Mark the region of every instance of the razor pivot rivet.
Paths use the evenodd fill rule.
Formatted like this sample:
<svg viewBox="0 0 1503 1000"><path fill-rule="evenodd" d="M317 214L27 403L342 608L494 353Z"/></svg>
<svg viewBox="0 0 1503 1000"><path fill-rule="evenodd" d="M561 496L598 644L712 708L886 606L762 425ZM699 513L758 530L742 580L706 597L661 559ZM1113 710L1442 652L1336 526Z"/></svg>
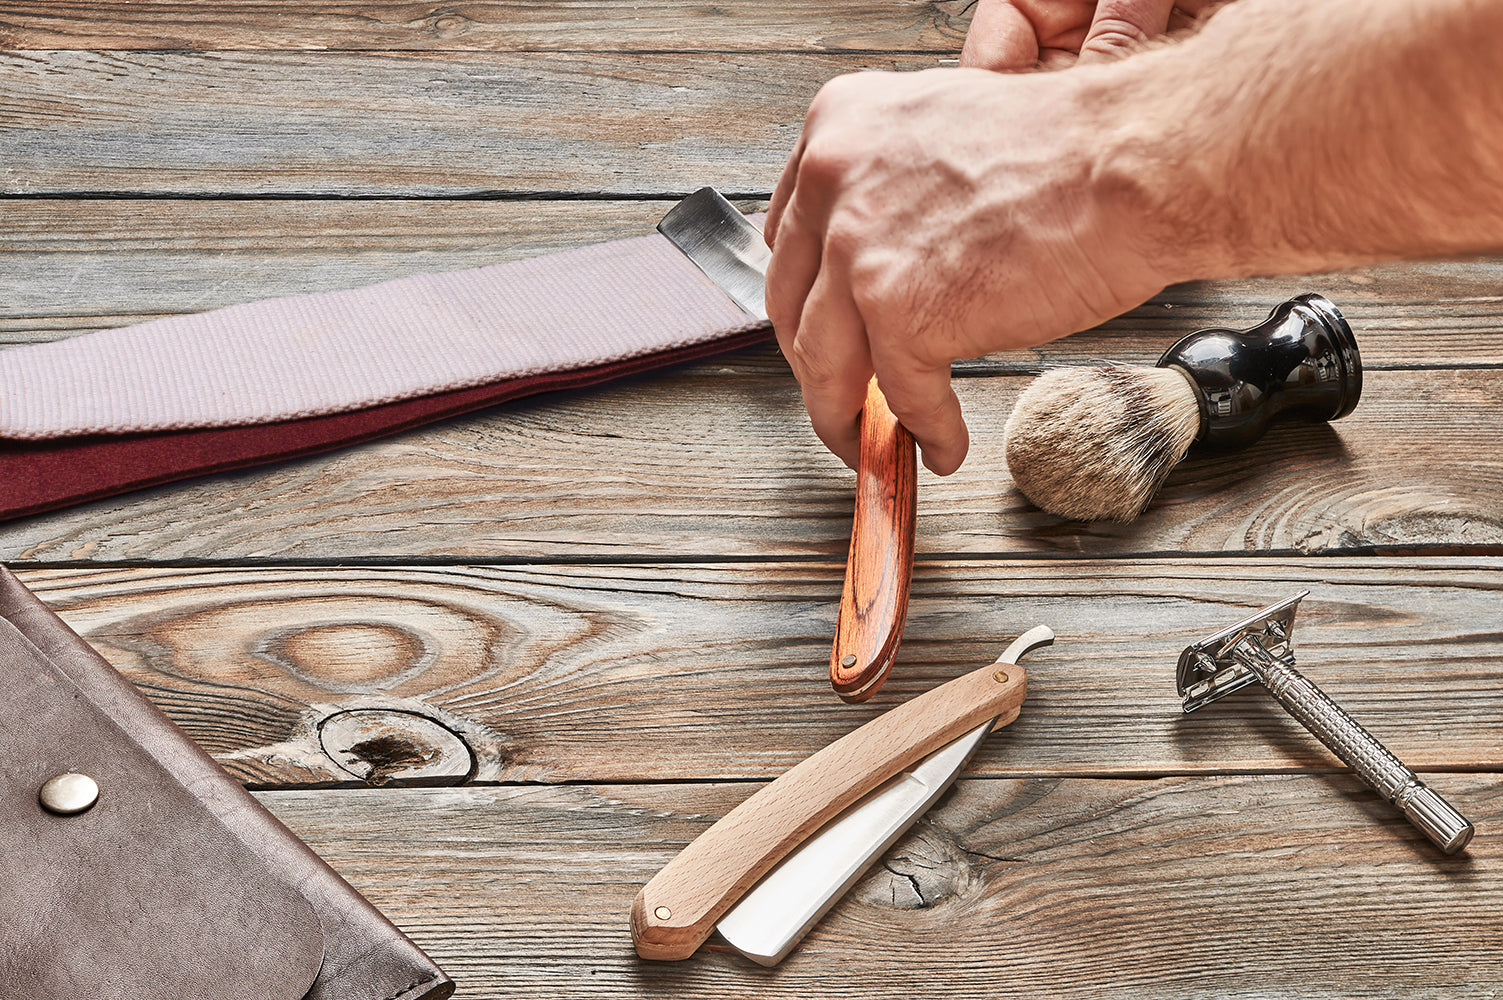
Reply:
<svg viewBox="0 0 1503 1000"><path fill-rule="evenodd" d="M667 920L671 918L672 912L667 906L659 906L654 911L655 918L661 920Z"/></svg>
<svg viewBox="0 0 1503 1000"><path fill-rule="evenodd" d="M993 678L998 684L1005 684L1009 679L1008 674L1004 671L999 670L994 673Z"/></svg>
<svg viewBox="0 0 1503 1000"><path fill-rule="evenodd" d="M1471 824L1308 679L1295 670L1291 636L1297 605L1309 592L1303 591L1182 650L1178 663L1177 684L1187 713L1257 681L1300 723L1385 798L1399 806L1407 818L1446 854L1458 852L1469 842L1475 830Z"/></svg>

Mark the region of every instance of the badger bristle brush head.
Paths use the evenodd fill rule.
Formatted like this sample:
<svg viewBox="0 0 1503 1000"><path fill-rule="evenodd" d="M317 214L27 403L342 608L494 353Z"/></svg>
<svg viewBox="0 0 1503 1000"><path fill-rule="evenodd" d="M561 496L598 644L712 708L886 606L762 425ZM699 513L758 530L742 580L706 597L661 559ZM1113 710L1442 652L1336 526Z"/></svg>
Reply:
<svg viewBox="0 0 1503 1000"><path fill-rule="evenodd" d="M1140 514L1193 443L1212 450L1238 450L1258 440L1274 420L1289 417L1328 422L1351 413L1361 395L1361 360L1352 332L1336 307L1321 295L1305 294L1276 306L1264 322L1246 331L1211 329L1189 335L1172 346L1153 368L1112 365L1053 370L1039 377L1018 398L1003 434L1006 459L1016 485L1035 505L1050 513L1077 520L1130 521Z"/></svg>
<svg viewBox="0 0 1503 1000"><path fill-rule="evenodd" d="M1071 519L1129 521L1145 508L1175 465L1182 459L1200 431L1200 412L1191 384L1179 370L1111 365L1055 369L1040 376L1019 396L1004 432L1005 455L1016 487L1043 510Z"/></svg>

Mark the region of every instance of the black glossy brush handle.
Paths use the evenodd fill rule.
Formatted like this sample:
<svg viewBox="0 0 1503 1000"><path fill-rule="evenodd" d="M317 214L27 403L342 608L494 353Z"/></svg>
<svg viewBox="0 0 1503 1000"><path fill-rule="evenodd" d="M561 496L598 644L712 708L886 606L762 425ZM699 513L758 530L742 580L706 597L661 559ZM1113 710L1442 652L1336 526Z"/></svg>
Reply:
<svg viewBox="0 0 1503 1000"><path fill-rule="evenodd" d="M1334 420L1350 413L1360 398L1362 382L1361 361L1354 335L1336 307L1328 299L1314 293L1299 296L1274 308L1266 321L1246 331L1211 329L1189 335L1171 347L1158 362L1159 367L1175 366L1187 372L1194 384L1201 413L1201 433L1197 442L1211 448L1232 450L1248 446L1261 437L1273 421L1286 416L1316 421Z"/></svg>

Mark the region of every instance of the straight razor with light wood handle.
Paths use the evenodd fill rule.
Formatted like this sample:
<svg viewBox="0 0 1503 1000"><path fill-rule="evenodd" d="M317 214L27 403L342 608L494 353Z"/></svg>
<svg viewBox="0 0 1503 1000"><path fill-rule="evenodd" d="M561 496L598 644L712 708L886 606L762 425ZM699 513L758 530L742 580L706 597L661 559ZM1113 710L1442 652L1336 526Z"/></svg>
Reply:
<svg viewBox="0 0 1503 1000"><path fill-rule="evenodd" d="M801 847L823 853L839 843L855 868L773 891L772 895L791 911L779 926L755 933L746 953L769 964L782 956L873 860L941 793L985 734L1016 719L1026 693L1026 672L1016 662L1027 650L1053 642L1053 632L1041 625L1019 637L996 663L955 679L885 713L796 765L727 814L658 872L638 894L631 909L631 931L638 955L648 959L677 960L691 956L722 920L766 875ZM919 761L955 743L971 744L924 773L925 794L915 797L906 781L895 782L876 796L892 796L869 810L870 800L850 815L866 814L854 827L841 821L819 832L845 811ZM754 906L766 906L765 895Z"/></svg>

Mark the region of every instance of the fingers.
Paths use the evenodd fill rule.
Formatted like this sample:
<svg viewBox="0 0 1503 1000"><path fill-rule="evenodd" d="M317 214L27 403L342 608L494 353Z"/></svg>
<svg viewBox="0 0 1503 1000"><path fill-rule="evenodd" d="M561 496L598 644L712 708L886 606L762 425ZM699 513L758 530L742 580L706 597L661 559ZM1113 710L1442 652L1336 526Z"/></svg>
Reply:
<svg viewBox="0 0 1503 1000"><path fill-rule="evenodd" d="M853 293L854 256L896 241L870 232L871 202L887 205L881 196L849 194L850 136L833 110L850 100L850 85L831 81L812 104L800 142L792 153L776 188L764 231L772 247L766 282L766 309L784 355L798 380L813 429L829 449L854 469L859 463L860 441L859 422L874 364L867 320ZM923 446L926 467L947 475L960 465L968 445L959 405L948 384L948 363L933 367L918 366L881 375L882 388L895 387L888 404ZM875 272L889 276L912 266L912 256L888 252ZM880 295L872 309L886 317L894 306L906 315L912 312ZM910 322L891 319L902 327L894 331L904 341L921 333ZM894 281L873 280L868 260L862 284L891 288ZM914 365L904 350L891 359L899 365ZM834 135L816 133L816 118L832 118L819 127ZM862 80L865 89L888 82Z"/></svg>
<svg viewBox="0 0 1503 1000"><path fill-rule="evenodd" d="M1175 0L1100 0L1090 27L1080 50L1079 64L1107 62L1135 52L1166 33Z"/></svg>
<svg viewBox="0 0 1503 1000"><path fill-rule="evenodd" d="M1132 0L1058 0L1049 4L1033 0L979 0L960 57L960 65L996 70L1057 69L1080 63L1107 62L1138 50L1171 30L1193 25L1215 5L1209 0Z"/></svg>
<svg viewBox="0 0 1503 1000"><path fill-rule="evenodd" d="M826 237L827 218L805 216L804 202L796 192L788 201L768 271L767 309L782 351L802 389L803 401L816 435L836 456L853 469L859 465L860 416L875 361L866 318L855 302L850 285L851 263ZM938 475L949 475L959 467L968 451L968 436L958 400L950 387L948 363L924 363L904 351L888 350L880 368L879 383L895 416L914 436L920 446L925 466ZM903 335L887 342L903 343L916 331L903 331Z"/></svg>
<svg viewBox="0 0 1503 1000"><path fill-rule="evenodd" d="M959 66L1004 71L1032 69L1039 61L1038 35L1033 24L1011 0L979 0L967 32L959 62Z"/></svg>
<svg viewBox="0 0 1503 1000"><path fill-rule="evenodd" d="M806 120L804 130L783 171L770 203L763 233L772 249L766 277L765 305L782 353L800 384L813 429L829 449L853 469L859 464L859 419L871 370L864 325L851 299L844 270L827 261L825 243L831 195L813 176L801 178L807 135L815 125L818 97Z"/></svg>
<svg viewBox="0 0 1503 1000"><path fill-rule="evenodd" d="M786 163L775 188L764 222L763 231L764 238L770 247L775 243L782 216L786 209L796 185L798 170L804 148L806 132L801 131L799 138Z"/></svg>
<svg viewBox="0 0 1503 1000"><path fill-rule="evenodd" d="M824 217L809 218L797 192L789 199L782 217L782 228L768 268L768 311L781 349L801 387L804 404L817 437L853 470L859 463L859 421L874 363L866 319L854 300L849 282L852 264L826 242ZM878 380L893 412L918 440L926 467L942 476L959 468L968 450L968 437L958 400L949 385L949 364L925 364L904 353L890 351Z"/></svg>
<svg viewBox="0 0 1503 1000"><path fill-rule="evenodd" d="M792 362L792 354L806 300L820 270L822 256L823 228L818 219L808 219L804 213L806 199L798 200L790 196L779 213L777 232L767 270L764 301L767 314L784 355ZM773 221L769 211L768 229Z"/></svg>
<svg viewBox="0 0 1503 1000"><path fill-rule="evenodd" d="M1232 0L1179 0L1175 5L1176 11L1193 19L1200 20L1207 19L1214 13L1216 9L1227 5Z"/></svg>
<svg viewBox="0 0 1503 1000"><path fill-rule="evenodd" d="M1170 14L1168 28L1169 32L1182 32L1202 27L1219 8L1232 0L1178 0Z"/></svg>
<svg viewBox="0 0 1503 1000"><path fill-rule="evenodd" d="M851 297L841 262L826 259L825 236L827 209L810 203L814 196L796 186L782 196L778 228L767 273L766 307L782 352L802 388L804 403L817 436L845 463L855 469L859 459L859 417L871 371L865 327Z"/></svg>
<svg viewBox="0 0 1503 1000"><path fill-rule="evenodd" d="M801 385L804 403L814 430L824 444L853 470L859 463L859 420L872 370L865 323L855 305L840 269L827 267L821 271L808 296L791 351L784 351Z"/></svg>
<svg viewBox="0 0 1503 1000"><path fill-rule="evenodd" d="M878 353L872 358L878 373L878 382L890 409L901 424L909 430L919 444L924 465L937 475L948 476L959 468L967 454L969 441L960 403L951 385L949 364L925 364L907 356L889 359Z"/></svg>
<svg viewBox="0 0 1503 1000"><path fill-rule="evenodd" d="M854 470L858 466L860 449L860 416L866 397L867 383L876 364L879 384L895 417L916 437L926 467L939 475L949 475L960 467L968 451L968 433L957 396L951 387L948 363L928 364L916 360L906 351L887 351L881 360L874 358L868 324L852 296L847 280L847 262L827 258L805 302L797 333L784 352L802 387L804 404L816 434L833 453Z"/></svg>

